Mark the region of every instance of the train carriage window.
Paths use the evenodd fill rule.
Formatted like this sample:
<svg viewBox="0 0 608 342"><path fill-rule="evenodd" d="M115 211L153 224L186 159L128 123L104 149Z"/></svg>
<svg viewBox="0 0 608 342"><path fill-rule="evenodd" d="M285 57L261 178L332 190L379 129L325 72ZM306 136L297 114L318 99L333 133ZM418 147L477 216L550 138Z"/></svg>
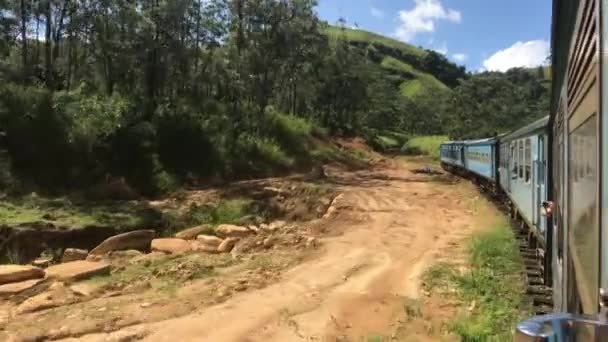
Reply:
<svg viewBox="0 0 608 342"><path fill-rule="evenodd" d="M524 154L525 160L525 179L526 183L530 183L531 173L531 142L529 137L525 141L525 150Z"/></svg>
<svg viewBox="0 0 608 342"><path fill-rule="evenodd" d="M518 169L518 165L517 150L516 145L513 141L511 144L511 162L513 167L512 168L512 173L515 174L516 174Z"/></svg>
<svg viewBox="0 0 608 342"><path fill-rule="evenodd" d="M522 140L518 140L517 145L518 143L518 166L519 164L518 172L519 178L522 179L524 178L524 171L523 173L524 167L524 162L525 158L524 151L524 145Z"/></svg>

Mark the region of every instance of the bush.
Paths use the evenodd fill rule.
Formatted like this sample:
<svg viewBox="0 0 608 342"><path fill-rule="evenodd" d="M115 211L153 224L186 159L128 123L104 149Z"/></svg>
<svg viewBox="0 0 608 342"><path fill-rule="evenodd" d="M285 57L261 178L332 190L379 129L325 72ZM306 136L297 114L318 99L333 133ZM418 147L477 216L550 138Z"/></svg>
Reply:
<svg viewBox="0 0 608 342"><path fill-rule="evenodd" d="M26 87L9 85L0 89L0 125L4 130L6 134L7 149L14 168L18 173L43 185L51 187L72 183L72 164L75 160L74 145L68 140L70 123L66 115L53 107L52 95L45 89L34 87Z"/></svg>
<svg viewBox="0 0 608 342"><path fill-rule="evenodd" d="M449 139L445 136L417 136L419 137L414 137L405 143L401 149L403 153L411 155L426 155L431 157L435 160L439 160L440 156L440 145Z"/></svg>
<svg viewBox="0 0 608 342"><path fill-rule="evenodd" d="M263 138L249 134L242 134L238 139L236 143L236 155L233 156L232 164L236 172L241 173L254 172L264 174L276 169L285 170L294 165L294 159L288 156L281 148L274 139L267 138Z"/></svg>
<svg viewBox="0 0 608 342"><path fill-rule="evenodd" d="M194 114L194 108L184 107L172 111L165 109L159 111L155 123L158 134L158 149L160 160L166 168L183 179L189 175L200 177L210 176L217 172L220 165L219 154L210 137L205 125L204 115Z"/></svg>

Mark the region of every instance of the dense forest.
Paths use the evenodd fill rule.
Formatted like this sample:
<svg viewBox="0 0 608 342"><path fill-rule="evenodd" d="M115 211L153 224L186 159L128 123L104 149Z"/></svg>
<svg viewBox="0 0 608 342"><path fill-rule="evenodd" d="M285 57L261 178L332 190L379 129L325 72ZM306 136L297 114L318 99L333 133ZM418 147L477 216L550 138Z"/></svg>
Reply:
<svg viewBox="0 0 608 342"><path fill-rule="evenodd" d="M543 69L514 69L506 73L471 74L442 55L359 30L347 29L344 20L332 27L318 18L313 0L0 0L0 190L35 186L46 189L80 189L114 177L122 177L142 194L157 195L193 179L230 179L247 175L261 175L301 168L328 157L318 142L333 136L361 136L372 139L378 132L392 131L410 135L447 134L454 138L485 136L507 131L548 113L548 87Z"/></svg>

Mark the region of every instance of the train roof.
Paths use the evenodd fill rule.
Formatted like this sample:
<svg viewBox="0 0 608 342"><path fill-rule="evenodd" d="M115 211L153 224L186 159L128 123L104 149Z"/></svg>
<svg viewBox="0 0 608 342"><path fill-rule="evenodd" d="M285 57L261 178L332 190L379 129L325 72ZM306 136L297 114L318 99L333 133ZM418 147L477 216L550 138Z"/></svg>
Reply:
<svg viewBox="0 0 608 342"><path fill-rule="evenodd" d="M529 135L534 132L539 130L544 129L548 126L549 117L548 115L532 123L513 132L506 135L499 140L504 141L508 141L513 140L519 138L523 136Z"/></svg>
<svg viewBox="0 0 608 342"><path fill-rule="evenodd" d="M495 143L497 140L497 138L493 137L492 138L488 138L472 140L468 140L461 142L464 143L466 145L486 145Z"/></svg>

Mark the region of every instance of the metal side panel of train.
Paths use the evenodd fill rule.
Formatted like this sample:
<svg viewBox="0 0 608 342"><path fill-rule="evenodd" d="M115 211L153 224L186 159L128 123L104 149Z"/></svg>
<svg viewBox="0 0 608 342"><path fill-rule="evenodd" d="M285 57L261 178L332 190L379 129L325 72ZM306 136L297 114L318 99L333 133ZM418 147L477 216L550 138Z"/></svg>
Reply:
<svg viewBox="0 0 608 342"><path fill-rule="evenodd" d="M500 163L499 168L500 177L499 182L522 217L532 229L542 246L547 242L546 229L546 220L541 214L542 203L547 200L547 187L546 183L548 170L547 161L548 119L548 116L501 138L499 144Z"/></svg>
<svg viewBox="0 0 608 342"><path fill-rule="evenodd" d="M608 76L608 17L608 1L590 0L554 0L552 26L552 76L553 82L550 126L551 130L552 198L554 204L551 232L552 278L555 310L569 313L560 315L535 317L519 325L516 337L523 341L538 341L541 336L546 340L564 335L565 328L571 341L608 341L608 323L605 309L608 305L608 183L608 144L608 114L603 100L608 94L608 88L605 83ZM547 325L560 328L548 335L544 329Z"/></svg>
<svg viewBox="0 0 608 342"><path fill-rule="evenodd" d="M465 164L465 168L472 173L485 178L491 181L495 180L496 170L495 166L496 158L495 151L496 139L492 138L484 139L464 142L465 154L464 152Z"/></svg>

